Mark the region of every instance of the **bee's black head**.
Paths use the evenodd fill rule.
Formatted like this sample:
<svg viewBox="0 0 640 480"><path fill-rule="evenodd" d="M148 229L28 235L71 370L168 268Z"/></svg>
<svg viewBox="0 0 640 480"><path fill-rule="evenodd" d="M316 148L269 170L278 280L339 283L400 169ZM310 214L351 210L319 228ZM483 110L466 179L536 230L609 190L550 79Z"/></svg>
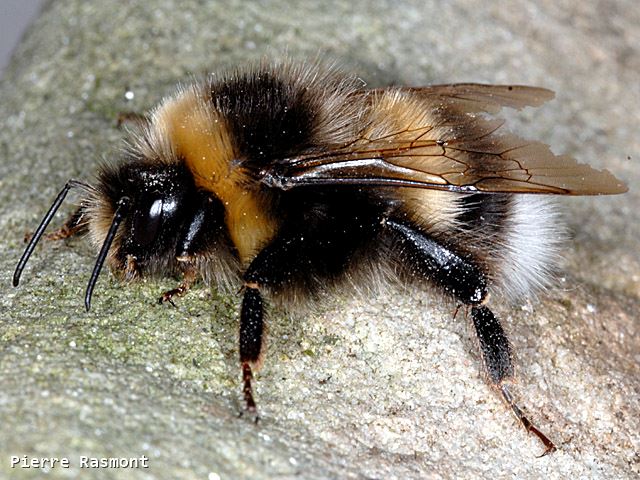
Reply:
<svg viewBox="0 0 640 480"><path fill-rule="evenodd" d="M196 191L192 176L183 164L142 163L130 162L117 167L105 167L100 171L97 184L98 200L97 204L89 214L89 226L94 242L104 244L107 238L108 230L115 220L116 213L120 207L120 224L113 238L108 257L112 266L121 271L129 278L142 273L149 274L170 269L175 260L178 239L185 223L194 207Z"/></svg>
<svg viewBox="0 0 640 480"><path fill-rule="evenodd" d="M120 273L126 279L142 276L172 273L181 269L180 262L192 262L202 251L215 251L219 246L228 244L224 226L224 208L221 202L209 193L197 189L191 173L183 163L129 161L118 166L105 166L100 170L94 186L75 180L69 180L56 198L33 235L16 267L13 278L14 287L18 285L22 273L30 256L71 188L77 188L85 194L79 209L73 216L74 230L87 231L92 242L100 250L85 295L85 307L89 309L92 293L105 260L115 273Z"/></svg>

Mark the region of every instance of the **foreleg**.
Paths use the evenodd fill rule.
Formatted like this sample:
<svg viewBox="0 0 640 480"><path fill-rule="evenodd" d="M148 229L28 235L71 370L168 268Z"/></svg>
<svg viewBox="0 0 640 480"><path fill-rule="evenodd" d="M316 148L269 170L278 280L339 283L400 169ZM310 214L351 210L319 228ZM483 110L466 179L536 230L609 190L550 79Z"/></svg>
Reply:
<svg viewBox="0 0 640 480"><path fill-rule="evenodd" d="M48 240L56 241L72 237L86 232L86 223L82 222L83 211L82 207L78 207L71 216L67 219L63 225L56 230L43 236ZM31 238L31 234L25 235L25 242L28 242Z"/></svg>
<svg viewBox="0 0 640 480"><path fill-rule="evenodd" d="M172 299L176 296L180 297L186 294L190 289L193 284L197 281L199 274L197 270L193 264L187 263L183 270L183 280L176 288L166 291L159 297L158 302L159 303L169 302L172 306L176 306Z"/></svg>

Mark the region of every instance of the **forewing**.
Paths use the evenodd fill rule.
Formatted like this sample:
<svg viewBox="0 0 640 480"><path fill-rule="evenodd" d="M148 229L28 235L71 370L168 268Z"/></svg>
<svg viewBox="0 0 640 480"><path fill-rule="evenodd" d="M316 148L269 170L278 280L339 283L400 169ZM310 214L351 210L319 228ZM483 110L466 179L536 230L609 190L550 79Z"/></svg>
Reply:
<svg viewBox="0 0 640 480"><path fill-rule="evenodd" d="M494 114L504 107L514 108L520 110L525 107L530 106L537 107L554 98L554 92L545 88L515 85L497 85L466 83L452 84L434 85L426 87L404 87L397 90L427 102L436 99L440 102L454 105L456 110L470 113L477 112L485 112ZM377 89L363 92L378 95L386 93L393 89Z"/></svg>
<svg viewBox="0 0 640 480"><path fill-rule="evenodd" d="M327 185L348 184L428 188L464 192L468 191L584 195L623 193L627 187L607 171L598 171L567 156L556 156L541 142L524 140L511 133L502 133L503 120L488 117L503 107L520 108L540 105L554 95L546 89L520 86L500 86L473 84L460 84L417 88L394 88L363 91L357 94L366 112L362 120L362 127L353 141L275 163L271 169L264 172L263 180L266 184L284 189L307 185Z"/></svg>

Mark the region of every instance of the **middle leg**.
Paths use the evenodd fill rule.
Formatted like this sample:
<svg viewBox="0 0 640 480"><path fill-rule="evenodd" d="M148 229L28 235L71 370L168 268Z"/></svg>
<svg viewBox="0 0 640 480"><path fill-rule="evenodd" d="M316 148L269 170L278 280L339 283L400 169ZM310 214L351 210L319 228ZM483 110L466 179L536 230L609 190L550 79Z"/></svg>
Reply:
<svg viewBox="0 0 640 480"><path fill-rule="evenodd" d="M327 283L331 283L343 274L359 249L372 236L364 233L375 230L380 222L372 220L355 223L349 219L342 222L334 216L327 215L331 222L324 221L301 223L299 228L282 232L258 253L248 267L243 276L244 281L240 331L240 358L243 380L243 389L246 409L252 413L256 410L252 387L253 367L257 367L261 360L264 328L264 308L263 295L265 291L276 294L294 291L301 297L313 297L325 288Z"/></svg>
<svg viewBox="0 0 640 480"><path fill-rule="evenodd" d="M261 364L264 328L264 310L263 293L265 289L277 290L287 286L298 272L299 267L296 259L303 257L302 253L306 247L303 235L285 235L276 239L262 250L252 261L243 276L243 296L240 319L239 348L245 406L245 410L253 415L258 422L257 410L252 388L253 368Z"/></svg>

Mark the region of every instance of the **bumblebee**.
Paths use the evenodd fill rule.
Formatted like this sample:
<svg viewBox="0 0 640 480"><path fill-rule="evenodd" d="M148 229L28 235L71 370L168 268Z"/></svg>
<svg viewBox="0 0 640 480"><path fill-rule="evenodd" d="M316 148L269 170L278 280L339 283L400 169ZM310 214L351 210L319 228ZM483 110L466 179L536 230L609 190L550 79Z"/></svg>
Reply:
<svg viewBox="0 0 640 480"><path fill-rule="evenodd" d="M12 283L17 286L26 262L71 188L81 190L80 206L63 227L47 237L60 238L86 233L99 252L84 298L87 311L103 263L124 279L171 275L182 276L182 283L160 297L162 303L185 293L198 278L220 287L241 287L239 350L245 408L257 416L252 386L253 370L261 364L266 299L288 303L311 299L348 281L361 285L378 276L412 284L432 284L461 305L469 307L487 379L527 430L540 438L547 454L555 449L554 443L527 418L512 397L507 385L514 372L511 347L500 323L487 304L490 291L511 299L526 296L548 284L562 238L562 227L549 195L618 194L627 187L607 171L597 171L566 156L555 156L546 145L503 132L503 121L492 116L502 108L537 107L554 96L550 90L530 87L465 84L367 89L359 79L316 65L287 62L271 65L263 64L181 87L139 121L118 164L102 165L93 184L71 180L62 189L32 237L16 269Z"/></svg>

